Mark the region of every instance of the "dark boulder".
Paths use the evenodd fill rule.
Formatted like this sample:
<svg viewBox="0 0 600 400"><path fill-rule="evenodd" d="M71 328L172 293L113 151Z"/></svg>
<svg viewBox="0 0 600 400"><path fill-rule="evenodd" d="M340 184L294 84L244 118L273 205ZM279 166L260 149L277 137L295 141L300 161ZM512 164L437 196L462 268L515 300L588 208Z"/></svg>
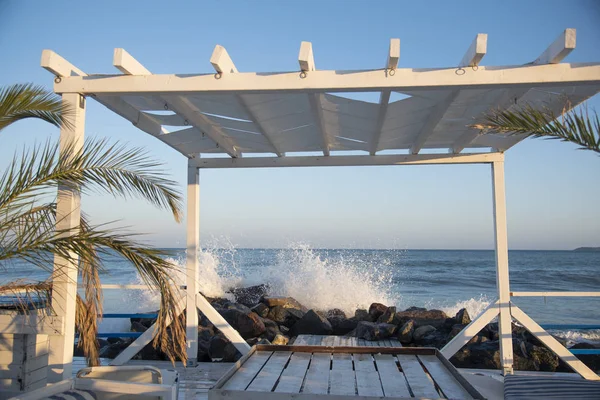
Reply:
<svg viewBox="0 0 600 400"><path fill-rule="evenodd" d="M235 362L239 360L242 356L241 354L233 344L233 343L229 342L229 344L228 342L223 350L223 354L222 361L225 362Z"/></svg>
<svg viewBox="0 0 600 400"><path fill-rule="evenodd" d="M422 337L420 341L420 345L424 347L434 347L440 349L448 342L448 335L441 331L436 330L429 333Z"/></svg>
<svg viewBox="0 0 600 400"><path fill-rule="evenodd" d="M232 307L222 312L224 318L232 327L238 331L243 338L249 338L258 336L264 332L266 328L262 320L257 314L252 312L246 307L237 305L239 307Z"/></svg>
<svg viewBox="0 0 600 400"><path fill-rule="evenodd" d="M355 332L355 337L363 339L369 341L376 341L388 338L392 336L398 328L394 325L382 323L376 323L365 321L360 321L357 326Z"/></svg>
<svg viewBox="0 0 600 400"><path fill-rule="evenodd" d="M225 354L225 349L227 345L231 343L224 335L220 334L212 337L209 344L208 354L212 360L220 360L224 358Z"/></svg>
<svg viewBox="0 0 600 400"><path fill-rule="evenodd" d="M392 324L397 325L399 321L398 320L396 316L396 307L388 307L384 313L380 315L377 319L377 322L380 323Z"/></svg>
<svg viewBox="0 0 600 400"><path fill-rule="evenodd" d="M370 315L368 311L364 309L357 309L355 312L354 318L358 321L367 321L372 322L370 318Z"/></svg>
<svg viewBox="0 0 600 400"><path fill-rule="evenodd" d="M332 327L334 335L345 335L352 331L356 328L358 322L355 318L348 319L340 317L332 317L328 319Z"/></svg>
<svg viewBox="0 0 600 400"><path fill-rule="evenodd" d="M271 308L277 306L281 306L285 308L290 308L297 309L301 310L305 312L309 310L305 307L295 299L291 297L266 297L262 300L267 306Z"/></svg>
<svg viewBox="0 0 600 400"><path fill-rule="evenodd" d="M130 318L130 321L133 326L134 321L135 322L139 323L147 328L149 328L156 322L156 318ZM160 311L153 311L146 313L149 314L156 314Z"/></svg>
<svg viewBox="0 0 600 400"><path fill-rule="evenodd" d="M413 333L413 340L418 343L428 334L434 331L436 331L436 328L430 325L426 325L422 326L416 327Z"/></svg>
<svg viewBox="0 0 600 400"><path fill-rule="evenodd" d="M347 318L347 317L344 311L340 309L336 308L328 310L325 314L326 318L330 319L331 318Z"/></svg>
<svg viewBox="0 0 600 400"><path fill-rule="evenodd" d="M296 336L300 334L329 335L331 334L333 330L331 325L327 319L322 317L313 310L310 310L290 328L290 333L292 336Z"/></svg>
<svg viewBox="0 0 600 400"><path fill-rule="evenodd" d="M499 345L497 341L491 341L473 345L467 345L457 352L450 360L455 367L460 368L493 369L501 369L499 349Z"/></svg>
<svg viewBox="0 0 600 400"><path fill-rule="evenodd" d="M249 307L253 306L259 303L263 297L268 295L269 291L269 286L265 284L258 285L242 288L234 288L228 292L233 294L236 302L245 305Z"/></svg>
<svg viewBox="0 0 600 400"><path fill-rule="evenodd" d="M420 326L431 325L437 329L443 327L448 317L443 311L434 309L430 310L423 309L423 308L412 307L404 311L396 313L397 318L402 323L410 319L414 320L416 326Z"/></svg>
<svg viewBox="0 0 600 400"><path fill-rule="evenodd" d="M463 309L459 310L455 317L456 323L457 324L468 325L471 321L471 319L468 312L464 307Z"/></svg>
<svg viewBox="0 0 600 400"><path fill-rule="evenodd" d="M370 321L377 321L380 316L385 313L388 308L386 305L379 303L372 303L369 308L368 312L370 317Z"/></svg>
<svg viewBox="0 0 600 400"><path fill-rule="evenodd" d="M589 355L579 354L575 356L579 359L591 369L595 371L600 371L600 355ZM575 349L600 349L600 345L598 345L587 343L577 343L570 348Z"/></svg>
<svg viewBox="0 0 600 400"><path fill-rule="evenodd" d="M268 340L272 342L276 336L281 334L277 323L274 321L267 319L262 319L263 322L265 326L265 331L260 337Z"/></svg>
<svg viewBox="0 0 600 400"><path fill-rule="evenodd" d="M270 308L267 318L281 325L285 325L286 327L290 327L294 325L297 321L303 317L305 313L302 310L293 308L286 308L280 305Z"/></svg>
<svg viewBox="0 0 600 400"><path fill-rule="evenodd" d="M149 328L138 322L135 321L131 323L131 332L144 332Z"/></svg>
<svg viewBox="0 0 600 400"><path fill-rule="evenodd" d="M263 303L259 303L250 309L254 312L265 319L268 315L269 311L270 311L268 306L267 306Z"/></svg>
<svg viewBox="0 0 600 400"><path fill-rule="evenodd" d="M466 326L467 325L458 324L454 324L448 335L449 339L451 339L453 338L461 332Z"/></svg>
<svg viewBox="0 0 600 400"><path fill-rule="evenodd" d="M401 326L398 332L398 340L403 344L408 344L412 342L413 340L414 326L414 322L413 320L409 320Z"/></svg>

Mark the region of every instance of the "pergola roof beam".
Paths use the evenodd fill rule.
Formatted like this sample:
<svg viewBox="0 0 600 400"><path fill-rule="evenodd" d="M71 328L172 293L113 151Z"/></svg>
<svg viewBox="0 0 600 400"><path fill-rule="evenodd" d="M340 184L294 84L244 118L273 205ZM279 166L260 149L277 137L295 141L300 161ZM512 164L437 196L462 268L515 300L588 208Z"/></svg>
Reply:
<svg viewBox="0 0 600 400"><path fill-rule="evenodd" d="M375 155L378 149L383 127L387 113L391 94L391 90L382 90L380 94L378 115L377 122L373 137L371 141L370 150L370 154ZM386 74L389 74L397 69L400 56L400 39L396 38L391 39L386 64Z"/></svg>
<svg viewBox="0 0 600 400"><path fill-rule="evenodd" d="M563 59L575 48L576 42L576 30L568 27L536 60L533 64L537 65L546 64L557 64ZM449 151L453 153L459 153L472 142L476 138L485 133L475 129L471 129L471 131L467 132L455 142L454 146ZM514 96L514 100L515 104L527 93L527 89L519 92L519 96ZM521 135L512 138L517 141L522 140Z"/></svg>
<svg viewBox="0 0 600 400"><path fill-rule="evenodd" d="M432 135L447 111L459 94L461 90L452 90L447 97L435 106L426 122L417 136L410 150L412 154L418 154L430 136ZM469 66L473 67L478 65L486 53L487 49L487 34L478 34L461 60L459 67Z"/></svg>
<svg viewBox="0 0 600 400"><path fill-rule="evenodd" d="M212 54L210 61L215 70L220 74L238 73L238 71L227 51L223 46L217 45ZM259 129L273 151L278 157L282 157L286 155L273 143L272 133L267 130L252 111L243 95L236 94L235 96L243 110L245 111L253 122Z"/></svg>
<svg viewBox="0 0 600 400"><path fill-rule="evenodd" d="M534 64L553 64L560 63L576 46L576 29L568 28L534 61Z"/></svg>
<svg viewBox="0 0 600 400"><path fill-rule="evenodd" d="M165 102L165 106L172 111L178 114L196 128L203 132L213 140L217 145L221 147L232 157L239 157L240 155L231 139L224 135L219 127L215 125L205 116L187 99L181 96L174 96L172 97L161 97ZM115 49L113 60L113 65L126 75L137 75L152 76L152 73L127 52L123 49Z"/></svg>
<svg viewBox="0 0 600 400"><path fill-rule="evenodd" d="M313 118L316 122L315 127L322 140L322 150L325 156L330 156L330 141L325 127L321 103L320 94L316 93L307 93ZM312 43L303 41L300 48L298 59L301 71L301 79L309 80L309 71L312 74L316 69L312 47Z"/></svg>

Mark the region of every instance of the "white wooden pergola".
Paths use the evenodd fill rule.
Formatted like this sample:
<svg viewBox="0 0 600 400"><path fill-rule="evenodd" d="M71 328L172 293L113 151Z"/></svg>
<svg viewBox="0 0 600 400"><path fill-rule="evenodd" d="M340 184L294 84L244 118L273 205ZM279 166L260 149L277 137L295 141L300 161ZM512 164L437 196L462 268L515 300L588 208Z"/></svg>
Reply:
<svg viewBox="0 0 600 400"><path fill-rule="evenodd" d="M115 49L113 64L122 73L113 75L88 75L52 51L44 50L41 65L56 76L54 89L76 112L74 125L61 128L61 144L74 139L81 143L84 136L85 98L89 96L188 158L187 225L187 296L181 308L187 307L187 340L188 358L193 365L197 356L197 307L245 354L249 348L245 341L212 307L198 291L199 215L199 169L228 168L442 164L486 164L491 166L492 177L497 289L497 300L442 350L448 359L495 317L499 317L501 362L505 373L512 373L513 358L511 321L514 317L555 352L576 371L588 379L599 379L596 375L510 301L504 171L504 152L525 138L518 135L502 135L468 128L485 112L493 108L512 108L527 104L560 112L568 99L573 108L600 91L600 63L572 64L559 62L575 48L575 29L567 29L533 62L523 65L485 67L479 64L486 53L487 34L478 34L457 67L422 69L399 68L400 39L391 39L386 63L381 69L353 71L316 70L311 42L301 42L298 71L269 73L240 73L223 46L216 46L210 61L215 70L215 74L171 75L153 74L123 49ZM51 337L51 362L57 379L70 377L73 346L77 268L71 264L65 273L55 273L53 305L65 322L63 335ZM58 209L61 228L76 228L79 222L79 193L59 186ZM153 330L149 329L112 363L123 364L152 339ZM379 103L351 99L340 93L379 92ZM401 94L402 100L390 101L392 92ZM56 271L64 260L56 260ZM320 155L304 155L308 151Z"/></svg>

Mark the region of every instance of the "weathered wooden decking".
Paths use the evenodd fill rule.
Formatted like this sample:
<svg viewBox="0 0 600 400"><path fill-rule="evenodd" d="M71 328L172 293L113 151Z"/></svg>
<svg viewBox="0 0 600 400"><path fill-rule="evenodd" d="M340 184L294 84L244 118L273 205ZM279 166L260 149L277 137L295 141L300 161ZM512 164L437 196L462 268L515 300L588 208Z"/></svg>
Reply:
<svg viewBox="0 0 600 400"><path fill-rule="evenodd" d="M368 341L354 337L324 335L299 335L292 344L295 345L321 346L352 347L362 346L381 347L402 347L401 343L395 339L386 339L378 341Z"/></svg>

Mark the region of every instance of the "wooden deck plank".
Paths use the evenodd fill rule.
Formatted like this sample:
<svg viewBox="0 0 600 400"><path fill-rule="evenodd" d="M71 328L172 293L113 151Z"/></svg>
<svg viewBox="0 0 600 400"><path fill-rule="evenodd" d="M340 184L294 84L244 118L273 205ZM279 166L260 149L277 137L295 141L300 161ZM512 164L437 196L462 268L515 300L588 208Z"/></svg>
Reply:
<svg viewBox="0 0 600 400"><path fill-rule="evenodd" d="M472 399L472 397L446 368L435 355L423 355L418 357L423 364L427 369L430 375L441 389L444 394L447 398L464 399Z"/></svg>
<svg viewBox="0 0 600 400"><path fill-rule="evenodd" d="M435 398L439 398L440 396L433 383L427 375L415 355L396 355L397 358L400 363L401 368L415 397Z"/></svg>
<svg viewBox="0 0 600 400"><path fill-rule="evenodd" d="M390 354L376 354L374 356L376 363L385 397L411 397L407 382L403 373L399 369L394 356Z"/></svg>
<svg viewBox="0 0 600 400"><path fill-rule="evenodd" d="M284 369L291 355L291 352L274 352L247 389L249 391L254 391L271 392Z"/></svg>
<svg viewBox="0 0 600 400"><path fill-rule="evenodd" d="M330 389L329 394L334 395L341 395L352 396L356 395L356 383L352 360L352 355L348 354L338 354L334 353L332 356L332 367L330 373Z"/></svg>
<svg viewBox="0 0 600 400"><path fill-rule="evenodd" d="M383 392L378 372L376 370L372 354L353 354L354 359L357 389L357 391L359 396L372 396L381 397L383 396Z"/></svg>
<svg viewBox="0 0 600 400"><path fill-rule="evenodd" d="M299 393L311 358L311 353L293 353L287 366L283 371L278 383L274 391L282 393Z"/></svg>
<svg viewBox="0 0 600 400"><path fill-rule="evenodd" d="M314 353L312 356L308 371L306 372L306 376L302 390L302 393L317 394L327 394L329 386L329 378L331 354L329 353Z"/></svg>
<svg viewBox="0 0 600 400"><path fill-rule="evenodd" d="M222 388L228 390L245 390L250 384L271 356L273 352L263 352L261 351L256 353L247 360L225 384Z"/></svg>

